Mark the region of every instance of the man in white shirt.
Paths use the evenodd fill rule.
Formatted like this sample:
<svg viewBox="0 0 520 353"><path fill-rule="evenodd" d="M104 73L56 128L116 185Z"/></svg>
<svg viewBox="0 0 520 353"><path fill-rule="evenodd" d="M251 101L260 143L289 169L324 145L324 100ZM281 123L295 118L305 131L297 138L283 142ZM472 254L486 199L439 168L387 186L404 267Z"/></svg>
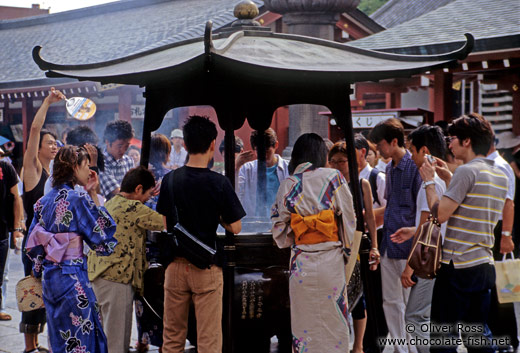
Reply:
<svg viewBox="0 0 520 353"><path fill-rule="evenodd" d="M171 133L171 140L173 148L171 150L169 160L167 167L172 169L176 169L183 166L186 162L187 152L183 146L184 139L183 138L183 134L182 130L178 129L174 129Z"/></svg>
<svg viewBox="0 0 520 353"><path fill-rule="evenodd" d="M280 182L289 176L288 169L288 162L275 152L278 146L278 142L276 132L270 128L260 135L257 131L253 131L250 139L251 145L255 151L257 149L259 136L265 136L266 158L265 157L266 165L266 203L261 205L258 201L262 198L257 194L258 168L258 159L243 164L239 171L238 183L239 187L238 196L246 212L247 216L255 216L268 217L271 205L274 203ZM250 151L245 151L244 154Z"/></svg>
<svg viewBox="0 0 520 353"><path fill-rule="evenodd" d="M518 170L518 166L520 166L518 159L520 147L520 137L510 131L506 131L499 134L497 134L496 138L498 141L496 145L496 149L512 150L513 154L513 159L511 162L510 166L517 178L520 178L520 174ZM516 319L517 332L517 336L520 340L520 302L514 302L514 308ZM487 156L488 158L492 157L497 152L494 152ZM517 223L515 229L520 228L520 223ZM502 169L508 178L509 181L509 177L506 171ZM514 210L513 217L518 210ZM506 200L506 205L508 204L509 200L510 199ZM508 185L511 186L511 180ZM518 230L515 232L518 233Z"/></svg>
<svg viewBox="0 0 520 353"><path fill-rule="evenodd" d="M511 234L513 228L514 218L514 202L516 178L513 170L507 161L501 156L499 154L494 145L493 144L486 158L495 161L495 166L501 169L508 179L508 190L506 196L506 200L503 211L496 228L495 229L495 241L494 254L496 260L498 254L506 254L512 252L514 249L514 245Z"/></svg>
<svg viewBox="0 0 520 353"><path fill-rule="evenodd" d="M514 250L514 245L512 233L514 222L514 202L516 178L513 170L509 164L498 152L493 143L486 158L492 160L495 164L506 176L508 180L508 189L504 206L498 222L494 230L495 241L493 249L493 256L496 261L501 261L504 254L508 254ZM492 290L491 307L491 317L489 321L490 328L493 333L498 336L512 337L516 332L512 329L513 321L511 317L507 317L499 316L499 312L505 312L504 307L499 311L500 306L495 290ZM499 346L499 351L507 351L512 348L510 344L506 346ZM514 303L515 313L519 308L518 303ZM517 319L517 325L519 324Z"/></svg>

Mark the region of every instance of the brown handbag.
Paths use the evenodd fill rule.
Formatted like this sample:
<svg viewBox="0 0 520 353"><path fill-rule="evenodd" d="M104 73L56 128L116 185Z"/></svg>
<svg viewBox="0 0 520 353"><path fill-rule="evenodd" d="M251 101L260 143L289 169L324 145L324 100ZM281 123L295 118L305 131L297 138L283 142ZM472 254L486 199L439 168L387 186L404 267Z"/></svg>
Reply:
<svg viewBox="0 0 520 353"><path fill-rule="evenodd" d="M427 221L421 225L418 234L414 240L410 254L408 258L408 265L414 270L414 274L418 277L426 279L431 279L435 278L438 270L440 268L442 256L442 241L440 224L437 219L438 215L438 202L433 206Z"/></svg>

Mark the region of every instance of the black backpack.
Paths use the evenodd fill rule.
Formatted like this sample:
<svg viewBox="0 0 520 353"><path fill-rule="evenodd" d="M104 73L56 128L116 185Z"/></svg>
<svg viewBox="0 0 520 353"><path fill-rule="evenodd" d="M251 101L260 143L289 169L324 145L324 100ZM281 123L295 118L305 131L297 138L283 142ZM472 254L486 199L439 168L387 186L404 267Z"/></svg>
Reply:
<svg viewBox="0 0 520 353"><path fill-rule="evenodd" d="M382 172L375 168L373 168L370 173L369 177L369 181L371 188L372 193L373 201L378 203L379 204L380 204L377 192L377 175Z"/></svg>

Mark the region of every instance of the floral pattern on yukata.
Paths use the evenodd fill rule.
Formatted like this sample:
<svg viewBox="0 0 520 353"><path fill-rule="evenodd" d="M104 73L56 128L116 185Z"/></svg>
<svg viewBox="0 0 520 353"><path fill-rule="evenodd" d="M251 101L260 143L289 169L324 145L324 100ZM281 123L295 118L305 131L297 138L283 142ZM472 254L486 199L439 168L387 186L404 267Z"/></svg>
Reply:
<svg viewBox="0 0 520 353"><path fill-rule="evenodd" d="M291 227L291 213L297 213L303 217L317 214L324 210L332 210L342 224L339 231L340 239L347 239L344 245L348 251L354 239L355 218L350 191L344 178L338 171L328 168L314 168L308 162L298 165L293 175L282 181L271 214L273 238L280 248L291 247L291 253L289 287L291 306L291 324L293 353L347 352L349 344L349 329L346 317L348 313L347 307L345 277L345 260L342 242L324 242L316 244L294 244L294 233Z"/></svg>
<svg viewBox="0 0 520 353"><path fill-rule="evenodd" d="M86 267L86 261L81 257L67 260L57 263L46 259L46 251L44 245L38 245L28 251L27 255L33 262L33 270L36 276L42 276L43 297L48 317L54 319L48 321L48 334L53 353L107 353L106 338L103 332L95 296L88 278ZM49 233L74 233L99 255L112 254L118 242L114 237L116 226L113 220L104 208L96 206L88 194L76 191L70 185L62 185L55 188L38 200L34 207L35 215L29 231L29 235L38 223Z"/></svg>
<svg viewBox="0 0 520 353"><path fill-rule="evenodd" d="M339 314L343 317L345 326L348 326L348 316L349 312L348 308L347 291L347 287L345 284L342 289L338 292L336 286L333 290L333 294L331 298L330 296L329 299L334 299L335 301L336 308Z"/></svg>

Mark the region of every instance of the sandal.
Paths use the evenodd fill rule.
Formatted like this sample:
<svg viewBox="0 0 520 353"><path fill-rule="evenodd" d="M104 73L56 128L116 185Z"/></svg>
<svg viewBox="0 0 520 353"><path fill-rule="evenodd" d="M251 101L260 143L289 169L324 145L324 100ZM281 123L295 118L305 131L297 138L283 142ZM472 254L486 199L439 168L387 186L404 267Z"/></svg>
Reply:
<svg viewBox="0 0 520 353"><path fill-rule="evenodd" d="M138 341L135 347L137 352L140 353L144 353L148 351L149 350L149 346L150 345L146 344L139 342Z"/></svg>
<svg viewBox="0 0 520 353"><path fill-rule="evenodd" d="M12 318L10 314L4 312L0 312L0 321L7 321L12 320Z"/></svg>
<svg viewBox="0 0 520 353"><path fill-rule="evenodd" d="M46 348L39 345L37 347L38 352L41 353L49 353L49 349Z"/></svg>

